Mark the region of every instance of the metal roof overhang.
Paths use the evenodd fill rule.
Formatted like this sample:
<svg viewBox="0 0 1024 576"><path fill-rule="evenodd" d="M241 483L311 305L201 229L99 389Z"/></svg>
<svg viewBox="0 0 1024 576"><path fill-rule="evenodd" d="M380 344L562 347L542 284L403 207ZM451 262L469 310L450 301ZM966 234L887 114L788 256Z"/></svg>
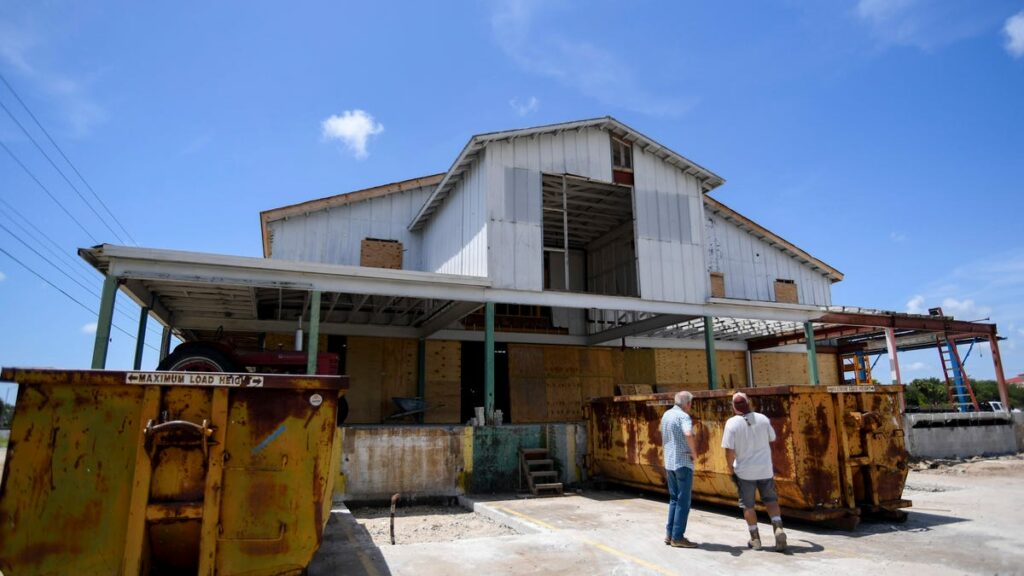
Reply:
<svg viewBox="0 0 1024 576"><path fill-rule="evenodd" d="M816 323L816 341L830 340L872 351L884 350L885 328L897 329L899 349L913 349L935 344L935 334L949 334L959 342L995 337L995 325L958 321L948 318L849 308L832 308L714 298L706 304L690 304L594 294L494 288L488 278L129 247L106 244L78 251L98 271L119 278L122 291L185 339L194 339L212 331L245 334L292 331L306 318L312 290L323 293L320 332L326 334L474 340L482 337L479 331L458 329L457 323L487 302L616 312L614 322L588 322L588 335L498 332L497 341L579 345L595 345L624 342L628 346L700 347L704 329L703 317L712 317L715 339L727 345L722 349L755 350L804 343L803 322Z"/></svg>

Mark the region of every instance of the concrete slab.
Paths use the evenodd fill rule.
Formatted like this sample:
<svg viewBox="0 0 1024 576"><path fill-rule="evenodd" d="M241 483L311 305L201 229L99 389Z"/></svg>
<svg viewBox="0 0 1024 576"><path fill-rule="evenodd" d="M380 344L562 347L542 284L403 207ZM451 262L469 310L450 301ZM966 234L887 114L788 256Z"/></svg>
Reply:
<svg viewBox="0 0 1024 576"><path fill-rule="evenodd" d="M1024 460L1018 457L911 473L905 496L915 500L907 523L865 522L856 532L847 533L804 524L788 523L790 549L785 555L767 549L757 552L747 549L745 527L736 510L700 507L692 511L686 536L702 545L697 550L675 549L662 544L667 507L663 498L622 491L592 492L553 498L525 499L513 496L479 499L472 503L476 510L534 533L437 543L376 547L359 538L359 528L350 515L339 514L337 522L328 528L324 546L308 573L313 576L341 571L345 574L443 576L491 574L528 575L658 574L729 573L748 571L760 574L856 574L907 573L947 574L1024 572L1024 533L1018 528L1024 512ZM762 536L769 547L772 541L767 524L762 524Z"/></svg>

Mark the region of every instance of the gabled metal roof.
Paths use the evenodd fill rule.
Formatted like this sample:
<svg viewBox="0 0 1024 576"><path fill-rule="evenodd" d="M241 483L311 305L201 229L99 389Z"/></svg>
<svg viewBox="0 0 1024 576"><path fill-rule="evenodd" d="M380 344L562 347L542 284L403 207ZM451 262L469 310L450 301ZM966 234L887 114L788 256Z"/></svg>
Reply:
<svg viewBox="0 0 1024 576"><path fill-rule="evenodd" d="M598 118L519 129L479 134L471 138L436 188L421 208L409 226L409 230L414 231L421 229L441 205L454 186L462 176L478 158L480 153L489 142L593 128L606 130L617 137L629 142L648 153L654 154L664 160L697 177L704 192L708 192L724 183L724 179L716 174L653 140L610 116Z"/></svg>

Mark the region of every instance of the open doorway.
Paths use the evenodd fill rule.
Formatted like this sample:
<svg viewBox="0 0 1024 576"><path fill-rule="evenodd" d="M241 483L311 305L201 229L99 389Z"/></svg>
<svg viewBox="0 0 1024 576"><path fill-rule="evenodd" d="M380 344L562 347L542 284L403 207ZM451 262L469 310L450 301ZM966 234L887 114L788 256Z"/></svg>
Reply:
<svg viewBox="0 0 1024 576"><path fill-rule="evenodd" d="M463 341L462 345L461 382L461 407L460 422L464 423L475 416L473 407L484 406L484 387L485 369L484 342ZM495 379L495 410L502 410L504 423L511 423L509 379L507 344L503 343L495 343L494 363Z"/></svg>
<svg viewBox="0 0 1024 576"><path fill-rule="evenodd" d="M542 196L544 252L544 289L552 290L626 296L639 296L635 240L632 187L597 181L575 176L544 174L542 178Z"/></svg>

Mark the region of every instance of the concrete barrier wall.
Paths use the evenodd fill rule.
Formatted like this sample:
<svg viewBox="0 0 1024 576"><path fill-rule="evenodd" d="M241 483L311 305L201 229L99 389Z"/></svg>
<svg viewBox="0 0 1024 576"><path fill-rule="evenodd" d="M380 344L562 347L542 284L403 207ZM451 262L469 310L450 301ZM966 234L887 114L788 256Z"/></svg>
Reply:
<svg viewBox="0 0 1024 576"><path fill-rule="evenodd" d="M1018 412L1013 413L1014 428L1018 452L1024 452L1024 413Z"/></svg>
<svg viewBox="0 0 1024 576"><path fill-rule="evenodd" d="M1018 436L1015 432L1014 419L1007 413L950 413L946 414L907 414L903 417L907 448L911 456L918 458L963 458L1016 453L1019 448Z"/></svg>
<svg viewBox="0 0 1024 576"><path fill-rule="evenodd" d="M454 496L470 493L507 493L523 489L519 474L518 448L548 448L550 457L555 460L560 480L567 485L581 481L586 447L586 427L582 424L536 424L487 427L446 426L349 426L342 428L338 474L335 479L334 502L384 500L399 492L404 498Z"/></svg>

